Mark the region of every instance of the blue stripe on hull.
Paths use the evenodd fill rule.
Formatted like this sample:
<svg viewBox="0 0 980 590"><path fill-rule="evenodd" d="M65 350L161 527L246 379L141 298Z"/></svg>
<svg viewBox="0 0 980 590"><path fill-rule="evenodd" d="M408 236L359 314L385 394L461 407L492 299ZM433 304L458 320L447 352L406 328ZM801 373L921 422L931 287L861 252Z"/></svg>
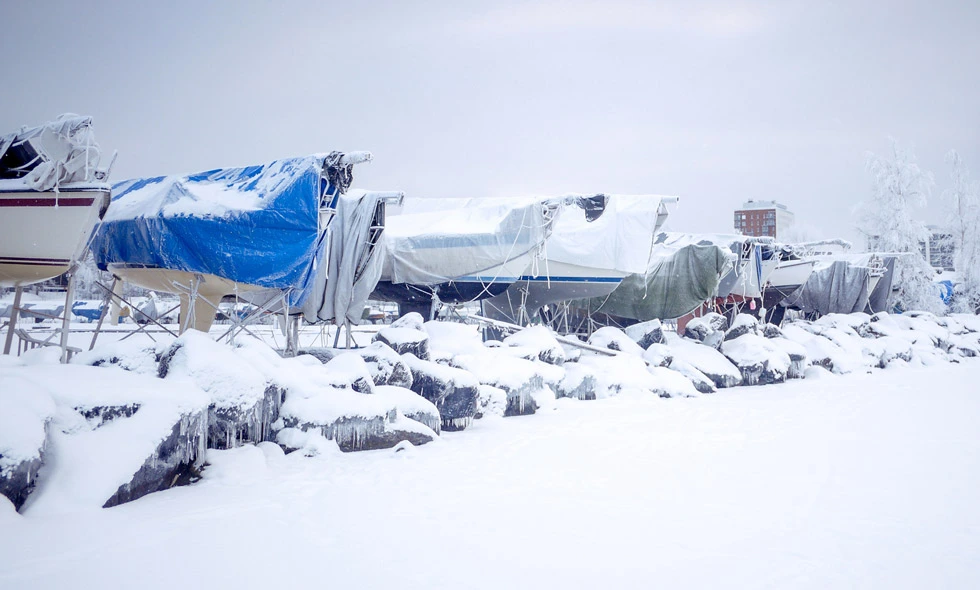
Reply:
<svg viewBox="0 0 980 590"><path fill-rule="evenodd" d="M580 283L620 283L623 279L619 277L591 277L569 276L547 276L543 275L537 277L523 276L519 280L531 282L557 282Z"/></svg>

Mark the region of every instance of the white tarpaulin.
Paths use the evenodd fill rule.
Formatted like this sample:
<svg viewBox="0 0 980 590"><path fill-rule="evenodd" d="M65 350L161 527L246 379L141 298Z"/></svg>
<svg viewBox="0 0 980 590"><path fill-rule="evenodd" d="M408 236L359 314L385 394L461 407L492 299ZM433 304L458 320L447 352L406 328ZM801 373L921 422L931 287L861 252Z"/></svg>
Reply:
<svg viewBox="0 0 980 590"><path fill-rule="evenodd" d="M616 270L626 273L642 273L646 271L654 237L668 214L662 204L667 200L672 201L677 198L652 195L608 195L604 209L599 217L589 221L583 207L565 206L554 225L554 230L547 243L547 256L549 260L593 268Z"/></svg>
<svg viewBox="0 0 980 590"><path fill-rule="evenodd" d="M30 189L41 191L51 190L62 183L97 181L96 174L101 154L91 129L92 118L71 114L63 114L55 120L33 128L25 127L15 133L0 137L0 160L6 163L0 173L0 179L19 179Z"/></svg>
<svg viewBox="0 0 980 590"><path fill-rule="evenodd" d="M383 277L396 284L432 285L484 274L505 263L541 249L550 231L551 211L545 202L538 198L502 199L417 199L405 200L402 214L388 217L384 234L386 253Z"/></svg>

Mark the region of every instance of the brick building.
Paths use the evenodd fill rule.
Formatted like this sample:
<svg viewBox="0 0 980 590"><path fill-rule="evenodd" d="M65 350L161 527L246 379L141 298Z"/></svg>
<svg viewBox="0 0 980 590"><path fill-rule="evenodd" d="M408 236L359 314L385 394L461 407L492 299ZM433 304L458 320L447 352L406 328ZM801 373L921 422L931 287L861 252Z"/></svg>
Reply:
<svg viewBox="0 0 980 590"><path fill-rule="evenodd" d="M734 212L734 229L741 234L749 236L766 236L778 239L781 232L793 224L795 216L786 206L775 201L763 201L747 200L740 209Z"/></svg>

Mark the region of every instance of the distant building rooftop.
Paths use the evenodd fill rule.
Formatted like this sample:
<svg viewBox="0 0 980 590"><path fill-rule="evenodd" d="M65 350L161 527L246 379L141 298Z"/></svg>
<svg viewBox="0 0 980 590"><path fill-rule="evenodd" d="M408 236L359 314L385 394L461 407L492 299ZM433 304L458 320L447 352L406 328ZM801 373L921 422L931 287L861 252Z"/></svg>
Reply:
<svg viewBox="0 0 980 590"><path fill-rule="evenodd" d="M786 205L777 202L773 200L748 200L743 203L741 210L750 210L773 209L780 209L788 211Z"/></svg>

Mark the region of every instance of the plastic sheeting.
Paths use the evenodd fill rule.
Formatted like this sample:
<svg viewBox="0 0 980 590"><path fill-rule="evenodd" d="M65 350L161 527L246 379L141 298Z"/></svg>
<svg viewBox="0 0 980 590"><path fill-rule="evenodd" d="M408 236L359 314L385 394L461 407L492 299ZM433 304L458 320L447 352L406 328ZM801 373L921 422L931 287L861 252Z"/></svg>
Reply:
<svg viewBox="0 0 980 590"><path fill-rule="evenodd" d="M103 181L102 174L96 170L102 154L91 130L92 118L65 113L55 120L33 128L23 128L15 133L0 137L0 180L19 180L29 189L41 191L50 190L62 184L84 182Z"/></svg>
<svg viewBox="0 0 980 590"><path fill-rule="evenodd" d="M390 216L386 221L384 236L386 251L383 277L395 284L433 285L455 280L483 278L514 280L517 276L495 277L496 267L541 249L550 232L551 211L543 200L534 198L514 199L406 199L402 214Z"/></svg>
<svg viewBox="0 0 980 590"><path fill-rule="evenodd" d="M834 313L851 313L864 311L869 301L868 291L870 268L843 260L834 260L816 267L809 277L806 283L783 300L779 305L799 309L808 313L817 313L823 315Z"/></svg>
<svg viewBox="0 0 980 590"><path fill-rule="evenodd" d="M601 215L591 221L587 217L588 211L582 207L570 206L564 208L554 225L554 230L547 244L547 256L549 260L593 268L614 270L626 273L643 273L647 268L653 240L667 215L663 202L677 198L652 195L606 195L606 203ZM584 194L577 198L589 198Z"/></svg>
<svg viewBox="0 0 980 590"><path fill-rule="evenodd" d="M884 274L878 282L875 288L869 296L868 307L865 311L872 314L883 311L889 311L888 301L891 294L895 267L897 257L893 256L883 256Z"/></svg>
<svg viewBox="0 0 980 590"><path fill-rule="evenodd" d="M655 319L675 319L688 313L706 300L714 296L721 276L731 267L733 256L728 246L719 244L712 235L700 239L696 236L662 233L657 236L650 257L649 272L629 275L622 282L609 296L578 301L573 303L573 307L584 308L593 313L601 313L643 321Z"/></svg>
<svg viewBox="0 0 980 590"><path fill-rule="evenodd" d="M371 243L372 232L375 222L383 222L376 215L384 199L392 197L391 193L354 191L339 198L337 213L326 234L329 255L327 264L320 264L317 269L313 292L307 299L303 309L304 316L309 322L332 321L337 325L343 325L347 321L356 324L360 323L364 305L380 278L384 259L384 241L380 239L376 245Z"/></svg>
<svg viewBox="0 0 980 590"><path fill-rule="evenodd" d="M320 204L327 205L348 187L331 180L331 169L350 166L349 159L339 152L280 160L265 165L215 170L184 176L170 176L130 180L115 185L113 201L91 245L97 264L102 270L111 264L170 269L214 275L246 284L291 291L290 304L299 306L308 294L317 261L324 253L318 222Z"/></svg>

